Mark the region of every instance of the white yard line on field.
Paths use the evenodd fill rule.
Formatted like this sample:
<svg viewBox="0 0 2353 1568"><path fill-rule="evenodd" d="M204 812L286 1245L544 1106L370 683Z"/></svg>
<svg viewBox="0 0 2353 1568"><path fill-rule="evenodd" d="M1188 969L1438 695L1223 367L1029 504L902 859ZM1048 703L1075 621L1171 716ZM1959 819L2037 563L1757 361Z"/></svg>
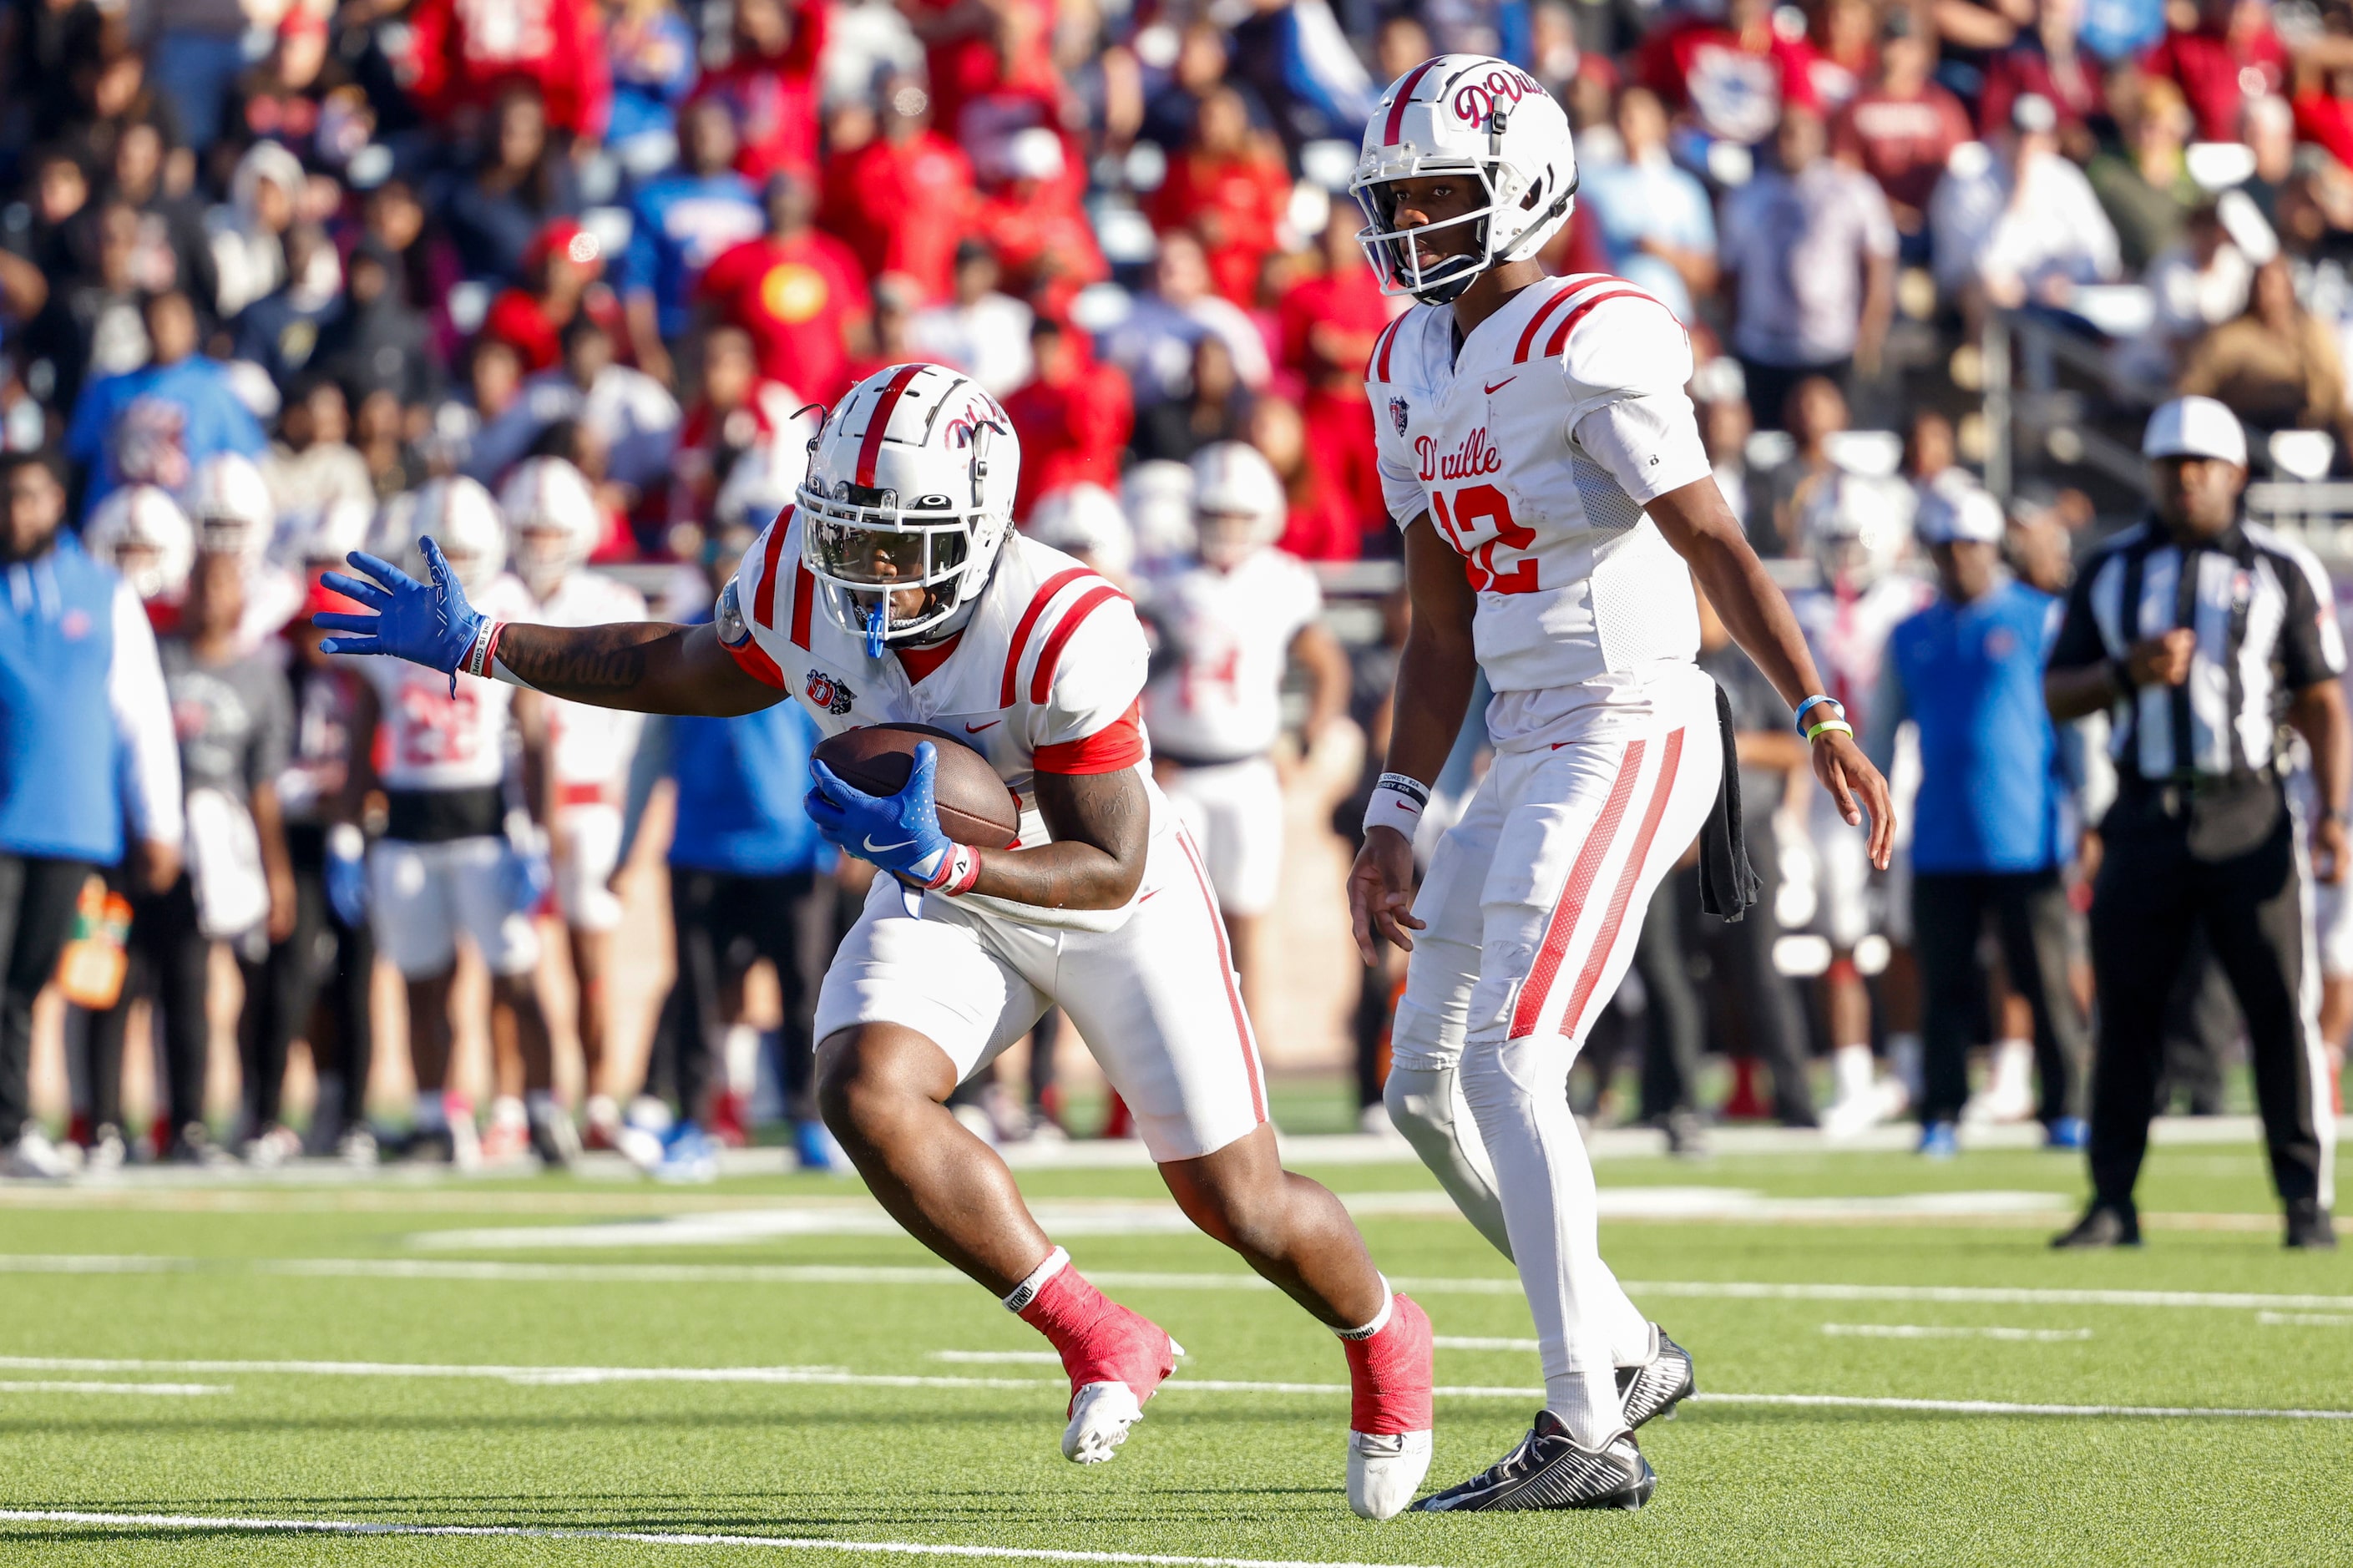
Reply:
<svg viewBox="0 0 2353 1568"><path fill-rule="evenodd" d="M153 1274L208 1273L301 1278L548 1283L954 1286L969 1290L969 1278L944 1265L869 1266L849 1265L542 1263L428 1258L206 1258L154 1255L0 1255L0 1274ZM2353 1311L2353 1295L1743 1281L1626 1281L1622 1287L1632 1296L1694 1299L2126 1307L2181 1310ZM1162 1272L1107 1269L1088 1271L1093 1283L1113 1289L1266 1292L1275 1288L1254 1275L1233 1272ZM1422 1295L1519 1297L1523 1289L1517 1279L1491 1277L1390 1277L1394 1287Z"/></svg>
<svg viewBox="0 0 2353 1568"><path fill-rule="evenodd" d="M874 1542L799 1537L540 1526L440 1525L381 1521L220 1517L194 1514L136 1513L71 1510L0 1510L0 1523L76 1524L179 1531L581 1541L663 1546L760 1548L797 1551L1145 1565L1155 1568L1394 1568L1387 1565L904 1542Z"/></svg>
<svg viewBox="0 0 2353 1568"><path fill-rule="evenodd" d="M2094 1338L2094 1331L2088 1328L2041 1329L2013 1327L1860 1323L1856 1324L1825 1322L1820 1331L1828 1336L1921 1340L1978 1339L2009 1342L2079 1342Z"/></svg>
<svg viewBox="0 0 2353 1568"><path fill-rule="evenodd" d="M1534 1352L1539 1350L1539 1342L1533 1339L1495 1337L1434 1335L1432 1343L1438 1349L1482 1352Z"/></svg>
<svg viewBox="0 0 2353 1568"><path fill-rule="evenodd" d="M485 1380L528 1386L564 1386L616 1383L744 1384L1068 1392L1061 1378L1003 1378L852 1373L833 1367L628 1367L488 1365L311 1361L147 1360L119 1358L0 1357L0 1371L164 1372L412 1379ZM2324 1420L2353 1420L2353 1410L2073 1405L1795 1394L1720 1393L1692 1395L1698 1404L1838 1407L1971 1415ZM1348 1395L1348 1384L1193 1378L1180 1375L1161 1385L1164 1393ZM1510 1385L1440 1385L1432 1392L1442 1397L1520 1401L1543 1399L1542 1389Z"/></svg>
<svg viewBox="0 0 2353 1568"><path fill-rule="evenodd" d="M228 1394L233 1391L229 1385L193 1384L96 1382L77 1380L0 1380L0 1395L28 1393L55 1394L186 1396Z"/></svg>
<svg viewBox="0 0 2353 1568"><path fill-rule="evenodd" d="M928 1352L929 1359L954 1363L1061 1365L1060 1354L1051 1350L991 1351L938 1350Z"/></svg>
<svg viewBox="0 0 2353 1568"><path fill-rule="evenodd" d="M2327 1327L2336 1328L2353 1327L2353 1314L2329 1313L2293 1313L2264 1310L2256 1313L2257 1324L2268 1326Z"/></svg>

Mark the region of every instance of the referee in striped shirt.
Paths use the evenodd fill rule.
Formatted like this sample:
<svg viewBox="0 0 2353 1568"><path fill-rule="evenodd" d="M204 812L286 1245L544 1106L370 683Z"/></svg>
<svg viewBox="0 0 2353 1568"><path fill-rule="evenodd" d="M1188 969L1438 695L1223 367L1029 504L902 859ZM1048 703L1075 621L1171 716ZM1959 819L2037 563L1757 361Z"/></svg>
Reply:
<svg viewBox="0 0 2353 1568"><path fill-rule="evenodd" d="M2185 396L2158 409L2143 440L2157 503L2149 520L2107 542L2083 564L2047 667L2044 696L2054 721L2109 710L2119 795L2100 826L2105 847L2090 921L2099 1011L2088 1153L2094 1194L2085 1216L2053 1245L2089 1248L2139 1243L2134 1198L2161 1064L2164 1006L2195 926L2203 928L2246 1019L2274 1184L2284 1204L2289 1247L2332 1247L2332 1093L2316 1016L2319 978L2313 955L2298 829L2284 799L2278 724L2283 716L2310 744L2318 806L2310 827L2310 874L2336 883L2350 870L2346 811L2353 757L2340 683L2347 659L2325 572L2305 547L2241 518L2240 497L2247 478L2246 437L2232 412L2213 399Z"/></svg>

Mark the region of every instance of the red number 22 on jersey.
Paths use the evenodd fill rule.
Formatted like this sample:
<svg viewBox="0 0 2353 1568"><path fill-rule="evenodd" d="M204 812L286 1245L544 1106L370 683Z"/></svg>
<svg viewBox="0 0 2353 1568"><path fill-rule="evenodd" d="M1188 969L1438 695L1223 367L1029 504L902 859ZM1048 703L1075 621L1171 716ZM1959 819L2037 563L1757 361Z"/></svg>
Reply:
<svg viewBox="0 0 2353 1568"><path fill-rule="evenodd" d="M1466 577L1474 591L1508 595L1535 592L1538 587L1538 563L1529 556L1499 570L1494 555L1498 546L1523 552L1535 544L1535 531L1514 520L1507 497L1494 485L1476 483L1455 490L1451 507L1443 491L1430 491L1432 520L1452 547L1464 557Z"/></svg>

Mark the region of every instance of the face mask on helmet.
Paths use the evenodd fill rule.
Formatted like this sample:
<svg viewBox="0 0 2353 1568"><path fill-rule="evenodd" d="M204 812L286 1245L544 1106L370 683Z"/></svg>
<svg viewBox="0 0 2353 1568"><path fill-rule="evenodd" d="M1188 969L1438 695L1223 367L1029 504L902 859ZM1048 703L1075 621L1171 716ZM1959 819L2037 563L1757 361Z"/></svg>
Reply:
<svg viewBox="0 0 2353 1568"><path fill-rule="evenodd" d="M920 497L915 507L898 513L899 526L842 515L807 514L805 552L813 574L826 585L837 620L867 638L871 656L878 656L882 643L916 640L946 619L959 603L954 590L970 563L969 540L961 516L950 510L949 497ZM898 511L895 493L848 487L846 500L874 513ZM940 520L927 526L916 525L927 516Z"/></svg>
<svg viewBox="0 0 2353 1568"><path fill-rule="evenodd" d="M1265 542L1261 520L1250 513L1201 511L1197 515L1198 555L1206 564L1229 570L1253 556Z"/></svg>

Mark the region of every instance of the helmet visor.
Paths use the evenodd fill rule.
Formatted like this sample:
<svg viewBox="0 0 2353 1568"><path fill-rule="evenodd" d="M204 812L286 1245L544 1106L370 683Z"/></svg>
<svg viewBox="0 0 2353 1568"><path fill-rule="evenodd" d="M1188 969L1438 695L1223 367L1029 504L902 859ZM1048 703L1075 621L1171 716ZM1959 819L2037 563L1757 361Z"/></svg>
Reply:
<svg viewBox="0 0 2353 1568"><path fill-rule="evenodd" d="M892 589L929 584L960 574L968 555L968 537L961 520L945 527L914 529L881 527L839 518L814 516L807 520L810 563L813 572L845 585Z"/></svg>

